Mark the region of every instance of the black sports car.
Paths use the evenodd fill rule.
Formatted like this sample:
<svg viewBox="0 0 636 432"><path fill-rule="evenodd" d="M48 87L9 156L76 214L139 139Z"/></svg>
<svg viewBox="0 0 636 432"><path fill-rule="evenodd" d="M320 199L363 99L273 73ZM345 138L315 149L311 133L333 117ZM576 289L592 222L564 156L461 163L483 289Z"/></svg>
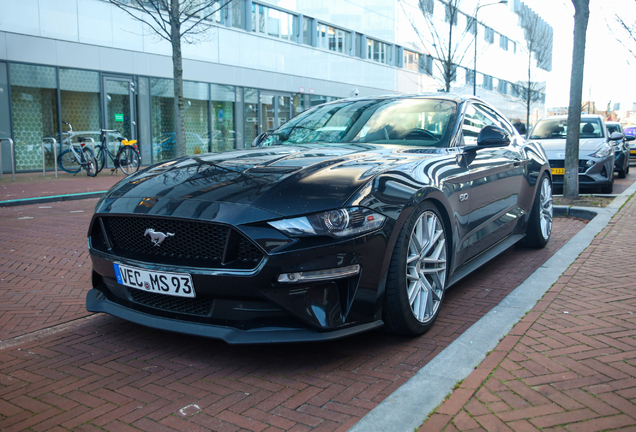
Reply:
<svg viewBox="0 0 636 432"><path fill-rule="evenodd" d="M87 298L88 311L104 312L154 328L222 339L229 343L287 342L334 339L386 325L394 333L417 336L432 327L448 287L521 239L530 247L543 247L550 238L553 217L551 176L546 156L540 145L524 141L502 115L480 99L433 94L349 99L322 105L300 114L274 132L260 135L249 149L185 157L149 167L120 181L98 202L87 237L93 263L92 286Z"/></svg>

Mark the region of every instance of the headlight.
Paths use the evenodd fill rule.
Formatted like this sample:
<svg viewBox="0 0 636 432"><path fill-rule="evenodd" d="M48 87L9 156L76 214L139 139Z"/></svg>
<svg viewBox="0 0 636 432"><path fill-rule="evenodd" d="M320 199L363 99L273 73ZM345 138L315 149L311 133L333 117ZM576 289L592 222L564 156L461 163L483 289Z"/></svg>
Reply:
<svg viewBox="0 0 636 432"><path fill-rule="evenodd" d="M269 225L286 234L292 237L325 236L338 237L342 237L360 234L372 231L381 227L387 217L365 208L357 207L353 207L322 212L317 214L290 219L269 222Z"/></svg>
<svg viewBox="0 0 636 432"><path fill-rule="evenodd" d="M590 156L598 158L602 158L606 157L611 153L612 149L612 147L606 145L598 150L594 153L590 155Z"/></svg>

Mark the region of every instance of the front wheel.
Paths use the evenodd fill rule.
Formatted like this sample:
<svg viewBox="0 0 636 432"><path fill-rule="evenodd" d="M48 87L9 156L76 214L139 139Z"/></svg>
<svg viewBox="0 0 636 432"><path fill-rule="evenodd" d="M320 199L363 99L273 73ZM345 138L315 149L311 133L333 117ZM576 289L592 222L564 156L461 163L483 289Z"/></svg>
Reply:
<svg viewBox="0 0 636 432"><path fill-rule="evenodd" d="M414 336L423 334L431 328L439 313L445 292L448 271L447 266L448 248L447 231L440 213L436 206L429 202L423 202L413 213L400 232L392 257L387 282L383 313L384 322L390 331L398 334Z"/></svg>
<svg viewBox="0 0 636 432"><path fill-rule="evenodd" d="M76 156L72 151L67 149L60 153L58 157L58 164L61 169L66 172L71 174L75 174L79 172L81 168L80 162Z"/></svg>
<svg viewBox="0 0 636 432"><path fill-rule="evenodd" d="M117 158L119 166L122 170L122 171L128 175L138 171L140 166L140 158L138 153L132 148L127 146L119 150Z"/></svg>
<svg viewBox="0 0 636 432"><path fill-rule="evenodd" d="M97 176L98 170L98 163L92 151L84 146L83 151L85 161L84 159L85 164L84 167L88 176L93 177Z"/></svg>
<svg viewBox="0 0 636 432"><path fill-rule="evenodd" d="M543 248L548 242L551 234L553 221L552 185L548 176L545 172L541 177L533 203L527 230L524 242L526 246L534 248Z"/></svg>

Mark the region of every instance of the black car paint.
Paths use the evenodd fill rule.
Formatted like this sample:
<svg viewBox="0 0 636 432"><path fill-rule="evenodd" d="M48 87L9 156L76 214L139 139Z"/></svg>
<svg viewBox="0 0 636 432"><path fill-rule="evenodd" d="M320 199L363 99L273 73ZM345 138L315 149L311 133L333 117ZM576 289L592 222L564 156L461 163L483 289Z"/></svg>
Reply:
<svg viewBox="0 0 636 432"><path fill-rule="evenodd" d="M269 147L187 157L153 166L124 179L97 203L89 235L97 229L96 218L106 215L138 215L203 220L232 226L253 240L267 255L255 270L243 271L160 265L117 258L90 247L94 265L93 286L109 301L133 310L144 317L130 320L157 327L183 331L176 323L180 320L203 325L199 333L237 343L259 341L252 331L271 328L271 335L262 337L261 342L324 339L352 333L348 328L354 326L367 330L381 324L384 285L392 251L401 228L419 203L429 199L438 206L452 235L449 279L455 283L453 277L505 239L524 232L540 176L549 171L546 157L541 147L516 135L508 146L467 148L461 146L462 114L467 104L480 102L473 99L453 98L459 105L450 147L441 149L373 144L336 144ZM247 311L236 320L223 316L212 319L182 315L150 308L131 302L121 286L114 282L113 261L150 269L191 273L198 296L232 300L230 308L243 301L269 301L291 318L269 317L264 313L251 320ZM382 229L357 237L344 239L316 238L291 239L268 225L267 221L349 206L368 207L388 217ZM278 274L346 266L359 263L362 267L361 275L341 280L290 286L275 282ZM275 330L285 326L311 329L294 338L277 337ZM231 336L224 336L214 328L237 329ZM163 317L172 325L160 324L151 316ZM92 294L92 310L101 311ZM374 253L360 254L360 244Z"/></svg>

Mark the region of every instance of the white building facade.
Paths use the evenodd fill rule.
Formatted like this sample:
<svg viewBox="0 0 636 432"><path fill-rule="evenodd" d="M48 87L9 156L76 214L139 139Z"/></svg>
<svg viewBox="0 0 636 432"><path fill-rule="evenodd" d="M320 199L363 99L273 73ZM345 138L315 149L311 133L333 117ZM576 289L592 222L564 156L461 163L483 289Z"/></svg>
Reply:
<svg viewBox="0 0 636 432"><path fill-rule="evenodd" d="M183 44L184 86L187 152L192 154L247 147L259 132L273 129L303 110L327 101L355 96L438 91L442 87L432 44L414 33L423 12L419 5L431 2L434 17L444 29L444 2L436 0L235 0L229 6L214 15L207 30L192 44ZM117 129L127 138L138 139L144 166L174 157L174 119L171 46L125 12L103 0L0 0L0 138L14 139L16 171L42 170L42 140L45 144L44 165L53 168L52 139L64 140L65 122L98 140L98 129ZM505 5L479 10L476 39L473 32L465 37L460 48L466 52L457 69L451 92L472 94L473 43L477 40L477 95L489 101L510 118L525 117L525 110L513 90L513 84L527 76L527 55L523 51L523 36L515 11L524 5L518 0ZM477 5L476 0L463 0L457 33L465 31ZM11 157L3 157L3 172L10 172ZM534 104L538 117L544 114L544 103ZM2 142L4 156L10 152L6 141ZM501 8L495 21L489 12Z"/></svg>

